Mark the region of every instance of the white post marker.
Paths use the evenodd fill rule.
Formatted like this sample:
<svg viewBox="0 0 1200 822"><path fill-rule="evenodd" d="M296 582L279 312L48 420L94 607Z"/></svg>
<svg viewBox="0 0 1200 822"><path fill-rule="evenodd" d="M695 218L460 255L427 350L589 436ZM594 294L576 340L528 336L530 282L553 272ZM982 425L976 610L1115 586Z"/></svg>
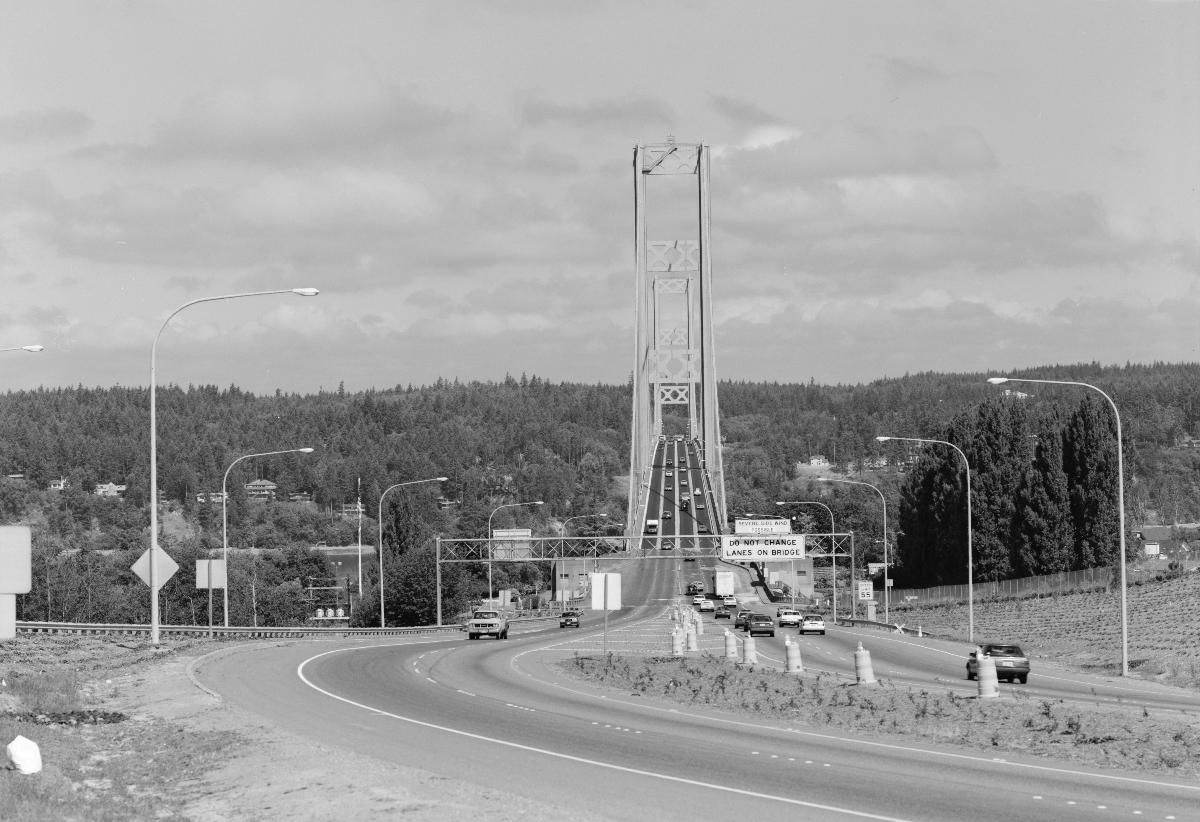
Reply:
<svg viewBox="0 0 1200 822"><path fill-rule="evenodd" d="M998 678L995 662L993 658L983 652L981 648L977 647L975 654L977 665L978 697L982 699L987 698L995 698L999 697Z"/></svg>
<svg viewBox="0 0 1200 822"><path fill-rule="evenodd" d="M618 610L622 607L621 600L621 573L604 573L594 572L589 575L592 595L592 609L604 611L603 646L603 653L607 654L608 614L609 610Z"/></svg>
<svg viewBox="0 0 1200 822"><path fill-rule="evenodd" d="M854 654L856 679L859 685L867 685L874 684L878 681L874 677L872 664L869 651L864 649L860 641Z"/></svg>

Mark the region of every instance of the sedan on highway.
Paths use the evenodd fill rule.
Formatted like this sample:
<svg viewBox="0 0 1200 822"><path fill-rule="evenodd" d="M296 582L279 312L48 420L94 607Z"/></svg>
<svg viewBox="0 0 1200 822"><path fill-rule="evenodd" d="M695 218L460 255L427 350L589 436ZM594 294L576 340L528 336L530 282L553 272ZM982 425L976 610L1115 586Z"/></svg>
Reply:
<svg viewBox="0 0 1200 822"><path fill-rule="evenodd" d="M569 627L580 628L580 612L572 610L570 611L565 611L560 618L560 628L565 628Z"/></svg>
<svg viewBox="0 0 1200 822"><path fill-rule="evenodd" d="M700 603L699 609L701 612L710 611L715 611L716 604L713 600L705 599Z"/></svg>
<svg viewBox="0 0 1200 822"><path fill-rule="evenodd" d="M800 626L801 620L801 616L800 612L793 609L786 608L782 608L777 611L777 616L779 627L796 627Z"/></svg>
<svg viewBox="0 0 1200 822"><path fill-rule="evenodd" d="M1001 680L1018 681L1022 684L1026 684L1030 669L1030 663L1028 658L1019 646L1014 644L985 644L981 646L984 655L991 657L995 661L997 678ZM976 679L978 674L978 661L976 657L976 652L972 651L969 655L966 665L967 679L972 680Z"/></svg>
<svg viewBox="0 0 1200 822"><path fill-rule="evenodd" d="M754 613L748 618L746 630L751 638L757 634L764 634L774 637L776 628L774 621L768 614Z"/></svg>
<svg viewBox="0 0 1200 822"><path fill-rule="evenodd" d="M732 619L733 613L732 609L725 605L718 606L714 613L714 619Z"/></svg>
<svg viewBox="0 0 1200 822"><path fill-rule="evenodd" d="M804 614L800 621L798 628L798 633L805 634L810 632L825 635L826 631L824 619L820 614Z"/></svg>
<svg viewBox="0 0 1200 822"><path fill-rule="evenodd" d="M749 619L752 613L749 609L744 609L737 612L734 621L734 629L743 629L743 630L747 628Z"/></svg>

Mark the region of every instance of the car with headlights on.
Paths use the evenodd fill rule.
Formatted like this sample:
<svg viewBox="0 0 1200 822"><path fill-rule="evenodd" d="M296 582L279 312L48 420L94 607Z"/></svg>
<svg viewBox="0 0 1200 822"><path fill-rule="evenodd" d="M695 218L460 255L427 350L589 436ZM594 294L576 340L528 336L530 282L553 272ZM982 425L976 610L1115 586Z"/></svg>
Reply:
<svg viewBox="0 0 1200 822"><path fill-rule="evenodd" d="M570 610L562 613L560 617L560 628L565 628L570 627L579 628L581 615L579 611L575 610Z"/></svg>
<svg viewBox="0 0 1200 822"><path fill-rule="evenodd" d="M998 680L1017 681L1026 684L1030 670L1030 661L1019 645L1004 643L989 643L980 646L984 655L992 658L995 663ZM967 680L976 680L978 673L978 661L974 650L969 654L966 664Z"/></svg>

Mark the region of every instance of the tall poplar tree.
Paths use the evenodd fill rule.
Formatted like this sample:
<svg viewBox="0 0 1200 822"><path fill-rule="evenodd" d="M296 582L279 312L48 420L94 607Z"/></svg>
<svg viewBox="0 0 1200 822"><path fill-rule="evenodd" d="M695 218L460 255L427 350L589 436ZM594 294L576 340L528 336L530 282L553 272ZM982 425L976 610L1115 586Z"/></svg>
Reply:
<svg viewBox="0 0 1200 822"><path fill-rule="evenodd" d="M1063 466L1068 484L1074 539L1071 568L1078 569L1111 565L1119 561L1119 545L1118 478L1115 424L1108 404L1088 394L1066 423L1063 440Z"/></svg>
<svg viewBox="0 0 1200 822"><path fill-rule="evenodd" d="M1039 437L1033 462L1027 471L1017 496L1016 515L1013 527L1018 576L1026 576L1062 572L1070 569L1075 541L1068 483L1063 467L1062 433L1058 430L1047 428Z"/></svg>

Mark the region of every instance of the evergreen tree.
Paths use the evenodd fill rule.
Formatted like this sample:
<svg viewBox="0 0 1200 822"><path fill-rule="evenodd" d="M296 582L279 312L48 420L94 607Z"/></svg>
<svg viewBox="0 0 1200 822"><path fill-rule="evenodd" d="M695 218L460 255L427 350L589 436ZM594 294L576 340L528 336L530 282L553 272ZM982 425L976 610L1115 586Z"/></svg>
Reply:
<svg viewBox="0 0 1200 822"><path fill-rule="evenodd" d="M1115 426L1108 403L1088 393L1068 420L1063 438L1063 465L1068 484L1074 539L1071 567L1079 569L1112 565L1119 561L1119 545L1118 478Z"/></svg>

